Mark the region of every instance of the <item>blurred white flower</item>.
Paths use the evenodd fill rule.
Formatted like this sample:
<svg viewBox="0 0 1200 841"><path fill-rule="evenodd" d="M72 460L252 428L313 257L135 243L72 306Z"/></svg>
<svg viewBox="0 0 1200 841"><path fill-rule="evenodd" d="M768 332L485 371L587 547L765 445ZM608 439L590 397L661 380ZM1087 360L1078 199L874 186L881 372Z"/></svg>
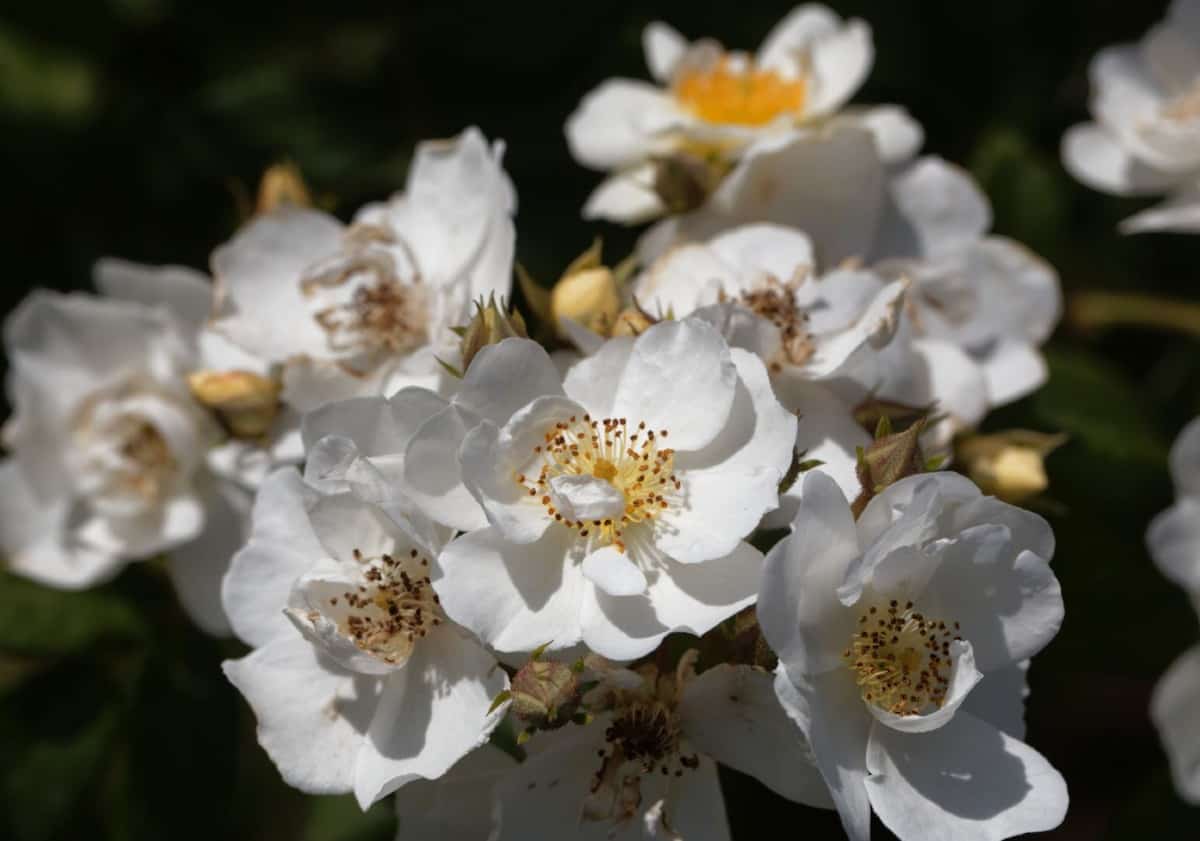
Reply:
<svg viewBox="0 0 1200 841"><path fill-rule="evenodd" d="M985 496L964 477L942 472L903 479L873 498L856 523L842 493L826 475L809 473L792 534L768 553L757 611L762 631L780 660L775 687L781 702L806 736L851 839L867 840L872 809L904 841L991 841L1058 826L1065 814L1068 795L1062 777L1042 756L1022 742L1026 662L1056 634L1063 617L1061 592L1047 560L1054 551L1053 533L1040 517Z"/></svg>
<svg viewBox="0 0 1200 841"><path fill-rule="evenodd" d="M405 452L404 480L417 491L414 498L433 518L458 526L466 496L483 520L443 551L441 590L448 614L502 652L529 651L547 642L556 649L583 641L593 650L615 659L631 659L649 652L673 629L702 633L754 600L762 555L743 540L778 502L778 484L791 462L796 420L774 398L764 365L752 353L730 347L709 324L691 319L656 325L637 338L614 339L560 377L543 349L528 340L508 339L481 351L452 402L418 429Z"/></svg>
<svg viewBox="0 0 1200 841"><path fill-rule="evenodd" d="M206 468L206 457L222 436L216 422L190 395L185 377L201 364L196 338L209 309L212 289L203 275L178 267L151 269L107 259L97 265L95 280L106 297L38 291L30 295L5 322L5 344L10 364L9 399L16 412L4 428L5 445L13 454L0 465L2 496L0 539L11 570L53 587L80 588L99 583L118 573L125 563L169 551L168 569L184 607L201 627L213 633L229 632L218 598L220 575L241 538L241 520L250 503L247 490L221 481Z"/></svg>
<svg viewBox="0 0 1200 841"><path fill-rule="evenodd" d="M1164 575L1186 590L1200 613L1200 419L1195 419L1181 432L1170 453L1170 466L1178 500L1151 523L1146 538L1150 554ZM1156 687L1151 705L1151 712L1170 762L1172 777L1179 794L1191 803L1200 804L1200 645L1194 645L1174 662Z"/></svg>
<svg viewBox="0 0 1200 841"><path fill-rule="evenodd" d="M354 793L363 809L410 781L439 778L467 754L484 743L505 712L503 707L491 711L492 699L507 687L507 677L485 648L443 614L436 586L436 558L448 533L424 522L396 496L376 497L361 478L377 468L368 454L379 441L362 425L337 440L322 439L317 446L343 455L336 468L329 452L309 454L323 468L319 488L289 467L271 474L256 496L249 542L235 557L223 585L224 604L237 635L255 648L247 657L224 662L225 672L257 714L259 740L289 784L311 793Z"/></svg>
<svg viewBox="0 0 1200 841"><path fill-rule="evenodd" d="M684 244L704 241L737 226L766 222L802 229L811 239L816 263L828 267L849 259L889 278L906 278L911 284L898 340L891 343L874 370L861 370L852 375L875 396L913 405L934 403L951 417L941 437L976 424L990 408L1029 394L1044 382L1048 372L1038 347L1045 342L1061 315L1061 293L1054 269L1016 242L987 233L991 225L991 206L967 173L935 157L924 157L889 176L865 131L843 126L818 139L759 144L734 169L702 209L658 223L644 235L637 248L646 263Z"/></svg>
<svg viewBox="0 0 1200 841"><path fill-rule="evenodd" d="M716 761L753 776L786 799L821 808L832 808L829 792L814 765L811 752L774 695L770 673L745 665L719 665L696 676L691 670L694 658L685 654L674 674L662 674L653 666L642 666L637 672L621 669L606 676L592 693L593 705L603 710L591 724L534 738L547 743L542 751L508 773L496 786L497 841L540 838L621 839L728 839L730 835L716 769Z"/></svg>
<svg viewBox="0 0 1200 841"><path fill-rule="evenodd" d="M1118 45L1101 50L1090 65L1092 123L1076 125L1063 137L1062 154L1065 166L1076 178L1095 189L1122 196L1168 195L1167 201L1125 220L1120 227L1125 234L1153 231L1200 232L1200 2L1196 0L1173 0L1166 18L1148 31L1139 43Z"/></svg>
<svg viewBox="0 0 1200 841"><path fill-rule="evenodd" d="M691 42L665 23L651 23L643 32L643 46L654 83L612 78L587 95L565 126L572 154L582 164L611 174L585 204L584 217L634 223L679 210L673 204L688 200L688 182L715 179L752 144L764 138L785 136L803 142L813 128L835 119L864 126L876 136L881 152L890 162L909 158L922 143L922 130L902 109L890 106L840 111L867 77L874 57L870 29L862 20L842 21L833 11L817 3L797 7L775 26L755 55L726 50L712 38ZM706 182L694 185L703 193ZM685 182L672 186L674 177Z"/></svg>
<svg viewBox="0 0 1200 841"><path fill-rule="evenodd" d="M500 163L504 145L487 143L477 129L469 129L453 140L422 143L416 151L405 190L386 202L364 206L349 227L322 211L285 206L255 218L212 255L212 267L220 295L213 329L262 362L283 365L283 402L302 412L339 398L374 394L388 395L407 385L447 388L449 378L438 359L456 366L459 341L451 329L470 320L473 300L509 293L513 257L515 192Z"/></svg>

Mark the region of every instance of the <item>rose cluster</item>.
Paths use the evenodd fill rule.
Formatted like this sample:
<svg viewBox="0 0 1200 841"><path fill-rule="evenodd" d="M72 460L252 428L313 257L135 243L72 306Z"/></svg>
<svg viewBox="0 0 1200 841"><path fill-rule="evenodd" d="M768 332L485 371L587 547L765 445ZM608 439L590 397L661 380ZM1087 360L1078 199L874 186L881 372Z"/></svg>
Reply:
<svg viewBox="0 0 1200 841"><path fill-rule="evenodd" d="M289 784L312 794L353 793L363 808L394 795L402 839L729 838L716 767L724 763L794 802L837 811L848 838L868 839L873 815L903 841L990 841L1057 827L1068 808L1065 781L1023 737L1028 668L1064 620L1050 526L1019 506L1050 442L972 435L991 410L1036 391L1048 376L1040 348L1059 321L1062 297L1054 268L1017 242L991 233L990 203L964 169L922 151L923 129L902 106L850 104L874 60L870 26L806 4L780 20L753 54L653 23L642 33L649 79L603 81L565 122L566 141L578 163L604 173L582 215L646 228L629 257L607 265L597 244L544 286L515 266L517 193L503 167L504 146L474 129L417 147L404 189L343 221L309 205L301 188L270 200L212 253L209 273L104 259L95 268L97 295L35 292L6 321L10 403L0 474L0 547L11 570L50 586L81 589L110 579L127 563L164 555L181 604L200 627L249 646L223 669L254 711L259 742ZM1142 45L1102 53L1095 66L1097 122L1071 131L1063 155L1083 180L1117 192L1170 191L1167 205L1130 220L1129 229L1195 228L1200 126L1200 4L1181 0ZM1181 500L1150 529L1150 547L1169 576L1200 594L1200 429L1192 425L1172 455ZM1166 677L1153 704L1181 788L1198 798L1200 655L1193 648Z"/></svg>

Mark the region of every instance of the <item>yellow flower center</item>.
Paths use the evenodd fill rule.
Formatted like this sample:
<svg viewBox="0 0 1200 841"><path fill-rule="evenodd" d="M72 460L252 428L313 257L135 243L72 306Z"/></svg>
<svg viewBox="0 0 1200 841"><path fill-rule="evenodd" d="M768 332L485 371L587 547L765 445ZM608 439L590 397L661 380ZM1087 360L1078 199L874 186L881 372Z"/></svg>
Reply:
<svg viewBox="0 0 1200 841"><path fill-rule="evenodd" d="M385 554L375 558L367 558L356 548L353 558L363 566L364 585L327 597L328 611L339 627L360 649L388 663L403 663L411 654L417 640L426 636L430 629L441 624L439 598L433 590L428 572L429 561L413 549L406 558Z"/></svg>
<svg viewBox="0 0 1200 841"><path fill-rule="evenodd" d="M558 522L574 530L594 548L613 545L620 551L625 551L624 532L631 526L651 522L668 508L682 485L674 473L674 450L663 446L668 430L653 431L641 423L631 431L626 418L592 419L589 414L557 423L543 434L542 443L532 448L537 475L516 474L515 480ZM560 510L568 498L573 501L573 510ZM587 479L594 479L599 487L588 487ZM582 478L583 487L573 477Z"/></svg>
<svg viewBox="0 0 1200 841"><path fill-rule="evenodd" d="M757 126L766 124L783 114L800 114L806 101L806 82L802 79L785 79L774 71L753 68L737 69L725 58L710 66L685 72L674 82L674 95L681 104L697 116L711 123Z"/></svg>
<svg viewBox="0 0 1200 841"><path fill-rule="evenodd" d="M893 599L886 607L872 605L859 619L859 628L852 636L850 645L843 653L843 658L855 676L864 700L896 715L924 715L941 707L946 700L952 668L950 642L961 639L957 634L959 624L931 619L915 611L910 601L902 607Z"/></svg>

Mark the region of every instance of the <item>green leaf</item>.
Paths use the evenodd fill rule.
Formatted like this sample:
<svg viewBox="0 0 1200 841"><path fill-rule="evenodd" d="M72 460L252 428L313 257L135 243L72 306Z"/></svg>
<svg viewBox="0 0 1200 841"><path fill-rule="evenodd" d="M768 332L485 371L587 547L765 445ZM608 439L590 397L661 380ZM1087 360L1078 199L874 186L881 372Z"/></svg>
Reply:
<svg viewBox="0 0 1200 841"><path fill-rule="evenodd" d="M20 654L36 655L49 654L61 655L75 653L103 640L128 640L142 637L146 631L143 621L130 602L123 599L110 588L78 592L59 591L44 587L8 573L0 573L0 650Z"/></svg>

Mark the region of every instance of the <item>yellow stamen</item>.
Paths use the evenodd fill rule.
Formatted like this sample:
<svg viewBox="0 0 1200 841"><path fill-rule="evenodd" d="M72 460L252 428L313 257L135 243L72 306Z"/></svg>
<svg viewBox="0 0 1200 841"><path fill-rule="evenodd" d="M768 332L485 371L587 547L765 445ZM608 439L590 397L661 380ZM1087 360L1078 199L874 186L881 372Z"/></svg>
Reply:
<svg viewBox="0 0 1200 841"><path fill-rule="evenodd" d="M700 118L712 123L757 126L766 124L784 114L798 114L802 111L806 97L806 85L804 79L785 79L774 71L749 68L742 70L734 69L728 59L723 59L712 66L683 73L674 83L674 94L678 101Z"/></svg>

